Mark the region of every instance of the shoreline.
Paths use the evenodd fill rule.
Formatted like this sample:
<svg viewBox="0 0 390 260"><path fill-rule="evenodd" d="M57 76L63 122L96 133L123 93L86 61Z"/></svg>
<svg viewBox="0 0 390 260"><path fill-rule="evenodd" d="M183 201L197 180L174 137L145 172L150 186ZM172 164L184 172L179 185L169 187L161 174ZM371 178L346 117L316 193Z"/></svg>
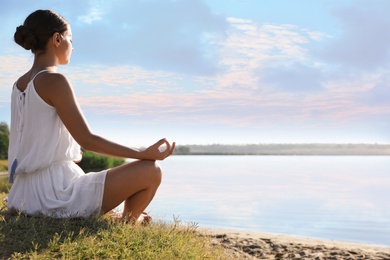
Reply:
<svg viewBox="0 0 390 260"><path fill-rule="evenodd" d="M220 245L226 249L226 259L319 259L385 259L390 260L390 246L370 244L355 242L349 242L318 238L305 237L290 235L259 232L244 231L231 229L204 227L198 227L197 231L203 235L210 236L213 244ZM0 177L8 175L8 172L0 172Z"/></svg>
<svg viewBox="0 0 390 260"><path fill-rule="evenodd" d="M390 259L390 246L375 245L340 241L317 238L302 237L290 235L240 231L227 229L211 228L199 228L200 233L211 236L214 244L220 244L234 257L251 259L255 258L278 259Z"/></svg>

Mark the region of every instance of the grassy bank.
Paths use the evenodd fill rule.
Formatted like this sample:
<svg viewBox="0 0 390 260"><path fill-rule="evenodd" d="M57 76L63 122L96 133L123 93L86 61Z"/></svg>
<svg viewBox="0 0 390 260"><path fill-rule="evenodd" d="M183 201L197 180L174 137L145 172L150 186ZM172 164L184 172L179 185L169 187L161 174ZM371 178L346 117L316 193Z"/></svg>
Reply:
<svg viewBox="0 0 390 260"><path fill-rule="evenodd" d="M225 253L222 247L213 245L210 237L199 234L195 225L181 225L176 221L169 224L157 221L146 227L140 226L136 227L115 221L105 216L97 218L85 219L52 219L45 217L31 217L18 213L11 214L3 201L7 193L1 191L7 189L7 178L0 178L0 214L0 259L31 259L55 259L59 258L70 259L206 259L226 259Z"/></svg>
<svg viewBox="0 0 390 260"><path fill-rule="evenodd" d="M6 160L0 160L0 172L7 171L8 169L8 161Z"/></svg>

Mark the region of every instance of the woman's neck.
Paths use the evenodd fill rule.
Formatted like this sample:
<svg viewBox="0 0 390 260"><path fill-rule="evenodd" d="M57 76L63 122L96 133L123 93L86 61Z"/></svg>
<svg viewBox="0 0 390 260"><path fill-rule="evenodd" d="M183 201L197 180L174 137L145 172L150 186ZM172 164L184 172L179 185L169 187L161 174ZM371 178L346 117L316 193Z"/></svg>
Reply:
<svg viewBox="0 0 390 260"><path fill-rule="evenodd" d="M45 71L56 72L57 70L57 66L49 62L45 62L41 60L37 59L35 59L33 64L29 72L28 73L28 79L31 80L35 75L41 71Z"/></svg>
<svg viewBox="0 0 390 260"><path fill-rule="evenodd" d="M57 71L57 67L58 63L56 58L54 55L50 55L50 53L46 52L42 53L39 53L35 54L35 57L33 65L31 71L37 72L42 70L46 70L50 71L55 72Z"/></svg>

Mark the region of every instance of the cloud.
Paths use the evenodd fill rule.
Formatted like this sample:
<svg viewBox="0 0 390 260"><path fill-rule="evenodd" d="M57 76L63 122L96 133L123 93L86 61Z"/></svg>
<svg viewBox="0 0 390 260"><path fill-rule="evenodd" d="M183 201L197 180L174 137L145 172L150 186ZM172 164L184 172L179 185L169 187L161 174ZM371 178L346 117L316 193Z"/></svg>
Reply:
<svg viewBox="0 0 390 260"><path fill-rule="evenodd" d="M215 37L222 37L228 25L223 16L213 14L207 5L199 0L163 1L130 1L119 0L103 11L99 9L95 11L97 18L90 16L89 20L83 16L77 18L86 23L73 25L75 52L75 62L87 61L89 63L114 64L123 64L141 66L147 69L173 71L184 73L207 75L216 73L218 69L218 56L217 49L211 44ZM77 42L78 37L84 39Z"/></svg>
<svg viewBox="0 0 390 260"><path fill-rule="evenodd" d="M177 81L180 81L180 77L175 74L161 71L153 71L144 69L140 67L123 65L121 66L111 66L96 65L87 67L81 66L76 66L64 68L61 69L62 72L69 76L75 86L90 91L92 90L88 86L92 86L100 88L105 88L106 91L113 92L117 89L134 92L134 91L143 92L153 91L154 92L171 91L177 89Z"/></svg>
<svg viewBox="0 0 390 260"><path fill-rule="evenodd" d="M306 46L324 39L323 34L290 25L282 25L260 24L253 21L235 18L227 18L230 25L226 31L226 38L213 43L219 47L221 54L220 61L225 70L214 76L187 75L185 80L177 73L168 73L129 66L101 67L96 71L92 70L88 74L93 75L79 84L107 85L111 89L105 88L91 96L89 92L80 99L82 105L101 113L112 113L135 117L147 117L152 120L165 120L179 122L188 121L226 125L255 126L262 122L263 126L277 121L295 125L307 122L351 122L383 113L383 109L362 104L358 96L363 95L373 87L373 81L378 80L379 75L375 77L367 73L359 76L355 73L343 74L327 68L332 64L319 63L311 56ZM110 97L102 94L111 91Z"/></svg>
<svg viewBox="0 0 390 260"><path fill-rule="evenodd" d="M32 1L28 3L22 5L16 1L2 1L1 6L0 13L1 21L6 23L9 20L10 24L15 22L15 20L18 20L18 24L15 24L11 27L16 27L17 25L22 24L25 19L31 13L39 9L48 9L53 10L61 14L67 19L71 18L72 20L78 16L87 15L90 10L90 6L97 4L93 1L81 1L77 0L59 1L54 2L50 0L40 0L38 1Z"/></svg>
<svg viewBox="0 0 390 260"><path fill-rule="evenodd" d="M319 91L323 90L323 82L322 82L324 78L323 73L320 69L314 67L310 67L304 64L300 63L294 63L288 66L268 67L260 72L262 75L261 82L274 87L278 90L292 92L304 92L306 93L315 91Z"/></svg>
<svg viewBox="0 0 390 260"><path fill-rule="evenodd" d="M342 29L340 36L335 35L330 43L322 50L315 54L324 60L345 66L346 67L362 70L364 69L373 70L381 67L385 67L389 65L390 51L390 32L388 28L390 27L390 17L387 12L390 8L390 1L377 0L372 2L362 1L353 2L350 6L335 10L333 14L341 23Z"/></svg>
<svg viewBox="0 0 390 260"><path fill-rule="evenodd" d="M31 65L30 65L33 61L32 57L28 58L28 56L20 55L15 55L13 56L9 55L1 56L0 54L0 83L1 81L0 87L1 93L10 92L14 83L17 79L19 77L29 69ZM7 95L7 99L9 98Z"/></svg>
<svg viewBox="0 0 390 260"><path fill-rule="evenodd" d="M321 70L319 66L314 64L307 49L308 45L319 41L324 37L321 33L296 26L288 24L265 24L257 23L251 20L228 17L231 27L227 32L227 39L220 43L221 47L221 62L225 69L225 73L218 78L219 85L224 87L225 90L230 87L237 90L254 92L254 90L261 91L271 88L275 88L283 91L292 92L296 91L302 86L301 92L321 89Z"/></svg>
<svg viewBox="0 0 390 260"><path fill-rule="evenodd" d="M386 68L374 72L369 69L357 71L349 68L343 57L338 60L322 58L310 51L313 47L322 46L329 41L326 34L290 24L261 23L246 19L216 15L202 2L194 0L188 1L130 1L117 0L116 2L84 3L82 8L70 8L62 2L54 2L60 12L71 22L74 36L73 40L75 48L70 66L59 67L58 71L68 76L74 87L81 105L90 116L103 120L100 114L109 115L109 119L148 121L159 124L168 122L176 127L187 124L198 125L214 125L255 129L300 128L295 132L301 132L318 127L322 129L341 126L356 125L370 121L373 128L387 124L383 119L390 114L388 88L389 78ZM0 50L0 80L6 84L1 85L0 104L9 104L9 90L14 81L32 65L33 55L16 46L18 52ZM336 45L328 45L327 50L340 51ZM346 38L343 33L340 38L334 38L334 44ZM362 56L369 55L362 49ZM24 52L25 56L19 56L19 52Z"/></svg>
<svg viewBox="0 0 390 260"><path fill-rule="evenodd" d="M386 72L375 82L373 87L361 95L361 100L365 103L371 106L382 107L382 109L387 108L385 107L389 108L390 100L390 73ZM387 109L388 114L389 112L390 109Z"/></svg>
<svg viewBox="0 0 390 260"><path fill-rule="evenodd" d="M84 23L89 24L94 23L92 22L98 21L102 19L102 12L98 7L92 6L87 14L79 16L78 15L78 20Z"/></svg>

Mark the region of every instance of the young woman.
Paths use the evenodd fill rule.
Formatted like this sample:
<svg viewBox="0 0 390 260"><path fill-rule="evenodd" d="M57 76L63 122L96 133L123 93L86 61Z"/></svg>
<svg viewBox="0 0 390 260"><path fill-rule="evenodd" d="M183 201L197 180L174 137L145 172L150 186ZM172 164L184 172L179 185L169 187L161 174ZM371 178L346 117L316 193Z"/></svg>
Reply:
<svg viewBox="0 0 390 260"><path fill-rule="evenodd" d="M112 142L94 134L90 129L80 109L71 86L65 76L56 72L57 66L69 63L72 51L72 34L70 24L57 13L49 10L37 10L28 16L23 25L17 27L14 37L16 43L34 54L34 61L31 69L17 80L12 89L9 158L10 180L13 184L9 193L8 208L22 211L28 214L43 214L53 217L86 217L109 212L124 201L124 210L120 217L134 223L151 221L150 216L144 211L153 198L161 181L161 170L155 161L163 160L172 154L175 144L163 139L141 151ZM81 160L80 146L87 150L106 155L118 157L140 159L134 162L100 172L85 174L75 162ZM160 148L165 145L165 149Z"/></svg>

